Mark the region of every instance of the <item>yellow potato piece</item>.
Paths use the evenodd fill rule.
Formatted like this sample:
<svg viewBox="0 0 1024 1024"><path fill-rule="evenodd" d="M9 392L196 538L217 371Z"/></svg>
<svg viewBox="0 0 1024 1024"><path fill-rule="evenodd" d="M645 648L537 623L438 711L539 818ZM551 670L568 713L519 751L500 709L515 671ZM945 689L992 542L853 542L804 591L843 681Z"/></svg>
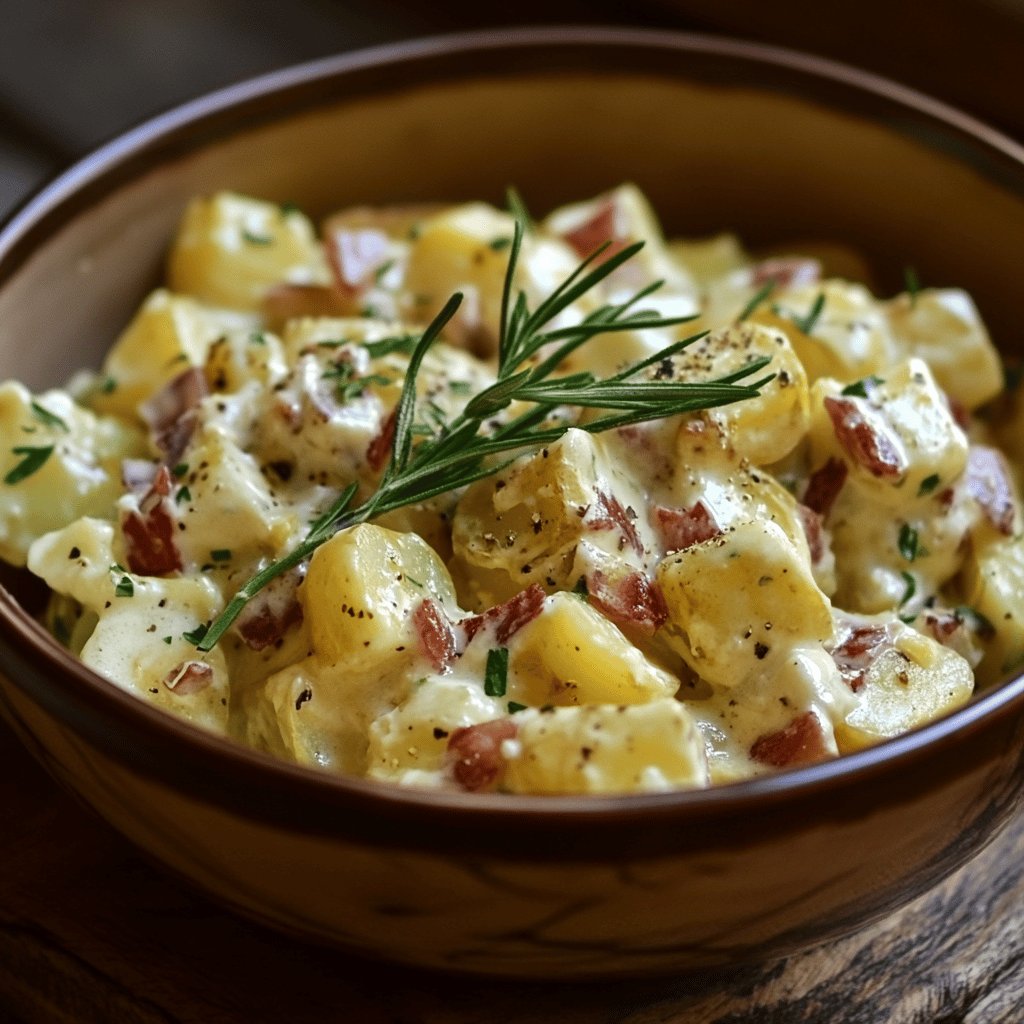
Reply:
<svg viewBox="0 0 1024 1024"><path fill-rule="evenodd" d="M636 704L674 695L679 683L675 677L652 664L611 622L577 596L562 592L548 598L539 616L515 634L509 645L510 696L517 701L534 706L614 703L619 704Z"/></svg>
<svg viewBox="0 0 1024 1024"><path fill-rule="evenodd" d="M960 655L902 624L894 638L894 647L883 650L871 665L855 695L856 706L835 723L836 739L841 753L847 753L901 734L935 719L963 705L973 693L974 678L969 664Z"/></svg>
<svg viewBox="0 0 1024 1024"><path fill-rule="evenodd" d="M557 708L545 713L529 711L517 715L518 737L504 748L515 756L507 756L500 787L511 792L550 794L645 792L707 786L708 773L703 740L690 715L679 701L664 699L641 705Z"/></svg>
<svg viewBox="0 0 1024 1024"><path fill-rule="evenodd" d="M965 564L962 580L964 602L985 617L991 625L995 636L985 644L985 656L976 671L979 684L987 685L997 682L1009 672L1024 665L1024 537L999 539L971 550Z"/></svg>
<svg viewBox="0 0 1024 1024"><path fill-rule="evenodd" d="M452 582L441 560L425 541L413 534L401 534L372 525L363 524L339 533L315 552L300 593L317 657L325 665L343 666L352 671L374 669L383 673L397 664L409 664L417 654L418 643L412 615L425 598L433 598L440 606L455 607Z"/></svg>
<svg viewBox="0 0 1024 1024"><path fill-rule="evenodd" d="M210 198L193 200L187 208L169 256L168 283L173 291L185 293L213 305L254 311L259 309L265 294L272 286L282 283L304 284L327 281L327 276L320 249L311 222L300 212L288 211L274 204L222 191Z"/></svg>
<svg viewBox="0 0 1024 1024"><path fill-rule="evenodd" d="M774 650L785 652L795 644L829 640L834 630L829 600L816 585L805 556L774 521L737 523L719 537L670 555L660 564L657 575L669 609L669 619L662 631L665 638L699 676L714 684L726 687L737 686L753 672L763 669Z"/></svg>

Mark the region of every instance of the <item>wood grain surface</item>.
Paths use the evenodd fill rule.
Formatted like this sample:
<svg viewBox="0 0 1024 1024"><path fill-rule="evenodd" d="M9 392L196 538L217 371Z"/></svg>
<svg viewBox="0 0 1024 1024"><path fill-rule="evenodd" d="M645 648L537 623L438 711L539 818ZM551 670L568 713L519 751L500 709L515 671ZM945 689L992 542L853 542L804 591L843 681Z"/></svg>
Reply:
<svg viewBox="0 0 1024 1024"><path fill-rule="evenodd" d="M233 917L144 859L127 842L56 787L4 727L0 728L0 1020L28 1024L233 1024L271 1022L362 1024L619 1024L839 1024L1020 1024L1024 1019L1024 813L981 855L940 887L896 915L853 936L781 962L737 970L613 984L558 985L445 977L374 962L295 942Z"/></svg>

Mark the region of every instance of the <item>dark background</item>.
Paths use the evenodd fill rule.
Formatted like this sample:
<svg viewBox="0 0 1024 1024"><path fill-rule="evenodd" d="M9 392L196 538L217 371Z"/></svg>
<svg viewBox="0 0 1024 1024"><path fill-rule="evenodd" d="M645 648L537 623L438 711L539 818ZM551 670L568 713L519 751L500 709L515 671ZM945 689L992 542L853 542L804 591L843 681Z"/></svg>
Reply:
<svg viewBox="0 0 1024 1024"><path fill-rule="evenodd" d="M1024 139L1024 0L932 0L926 3L879 2L809 4L790 0L635 0L629 5L603 0L522 0L514 5L348 0L0 0L0 218L39 183L106 139L149 115L209 90L267 70L332 53L424 35L474 28L558 23L626 24L713 32L800 48L869 68L946 99Z"/></svg>

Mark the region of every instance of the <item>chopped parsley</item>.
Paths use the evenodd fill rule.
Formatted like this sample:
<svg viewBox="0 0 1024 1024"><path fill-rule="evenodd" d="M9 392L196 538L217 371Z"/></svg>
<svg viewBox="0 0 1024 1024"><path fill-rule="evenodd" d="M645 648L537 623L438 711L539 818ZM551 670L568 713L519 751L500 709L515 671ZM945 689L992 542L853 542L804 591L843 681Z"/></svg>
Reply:
<svg viewBox="0 0 1024 1024"><path fill-rule="evenodd" d="M870 375L860 380L852 383L843 388L841 392L842 396L848 396L866 398L870 398L873 389L885 383L884 380L874 375Z"/></svg>
<svg viewBox="0 0 1024 1024"><path fill-rule="evenodd" d="M905 587L904 592L900 600L899 605L901 607L905 606L915 596L917 588L916 580L913 574L902 570L901 575L904 581ZM915 616L911 616L908 618L901 616L904 621L912 621Z"/></svg>
<svg viewBox="0 0 1024 1024"><path fill-rule="evenodd" d="M279 208L283 216L289 216L302 213L302 210L300 206L294 202L290 201L286 201L281 203Z"/></svg>
<svg viewBox="0 0 1024 1024"><path fill-rule="evenodd" d="M496 252L500 252L509 247L512 242L512 238L509 236L501 236L493 239L488 243L490 249Z"/></svg>
<svg viewBox="0 0 1024 1024"><path fill-rule="evenodd" d="M923 479L918 490L918 497L926 496L934 492L941 482L939 474L933 474Z"/></svg>
<svg viewBox="0 0 1024 1024"><path fill-rule="evenodd" d="M335 381L336 395L343 404L361 396L369 385L386 386L390 381L385 377L375 374L362 377L356 375L355 367L349 362L343 361L333 365L322 374L322 379Z"/></svg>
<svg viewBox="0 0 1024 1024"><path fill-rule="evenodd" d="M132 580L125 574L117 583L115 587L115 597L130 597L134 596L134 586Z"/></svg>
<svg viewBox="0 0 1024 1024"><path fill-rule="evenodd" d="M177 492L175 496L175 502L178 504L192 500L191 492L187 485L183 485Z"/></svg>
<svg viewBox="0 0 1024 1024"><path fill-rule="evenodd" d="M472 387L471 382L459 380L454 380L449 382L449 389L453 394L462 395L468 395L472 393Z"/></svg>
<svg viewBox="0 0 1024 1024"><path fill-rule="evenodd" d="M377 284L380 285L383 279L395 265L395 259L388 259L374 270L374 279Z"/></svg>
<svg viewBox="0 0 1024 1024"><path fill-rule="evenodd" d="M43 424L53 427L57 427L69 433L69 428L66 422L61 418L51 412L35 401L31 401L31 408L33 413Z"/></svg>
<svg viewBox="0 0 1024 1024"><path fill-rule="evenodd" d="M51 456L54 450L54 445L47 446L15 446L12 450L13 454L21 457L21 461L5 475L4 482L9 485L15 485L37 472Z"/></svg>
<svg viewBox="0 0 1024 1024"><path fill-rule="evenodd" d="M243 240L249 244L260 246L267 246L273 244L274 240L272 236L258 234L243 228L242 235Z"/></svg>
<svg viewBox="0 0 1024 1024"><path fill-rule="evenodd" d="M249 343L256 345L265 346L266 344L266 338L263 332L259 331L252 331L249 336Z"/></svg>
<svg viewBox="0 0 1024 1024"><path fill-rule="evenodd" d="M115 378L111 376L107 376L99 383L98 388L101 393L106 394L111 394L117 389L117 382Z"/></svg>
<svg viewBox="0 0 1024 1024"><path fill-rule="evenodd" d="M191 631L187 631L182 634L183 639L194 646L197 646L203 639L208 631L209 627L205 624L201 624Z"/></svg>
<svg viewBox="0 0 1024 1024"><path fill-rule="evenodd" d="M918 531L908 523L904 523L900 528L898 540L898 546L900 554L909 562L913 562L921 553Z"/></svg>
<svg viewBox="0 0 1024 1024"><path fill-rule="evenodd" d="M527 709L527 705L514 701L508 701L507 707L509 714L515 714Z"/></svg>
<svg viewBox="0 0 1024 1024"><path fill-rule="evenodd" d="M230 561L233 552L229 549L215 549L211 551L211 559L215 562L223 562Z"/></svg>
<svg viewBox="0 0 1024 1024"><path fill-rule="evenodd" d="M508 648L500 647L488 651L484 680L484 691L486 695L493 697L502 697L506 695L509 657Z"/></svg>
<svg viewBox="0 0 1024 1024"><path fill-rule="evenodd" d="M169 635L162 638L163 642L168 645L171 645L173 641L173 637Z"/></svg>
<svg viewBox="0 0 1024 1024"><path fill-rule="evenodd" d="M189 463L181 462L174 466L171 471L174 477L180 478L187 474L189 470Z"/></svg>

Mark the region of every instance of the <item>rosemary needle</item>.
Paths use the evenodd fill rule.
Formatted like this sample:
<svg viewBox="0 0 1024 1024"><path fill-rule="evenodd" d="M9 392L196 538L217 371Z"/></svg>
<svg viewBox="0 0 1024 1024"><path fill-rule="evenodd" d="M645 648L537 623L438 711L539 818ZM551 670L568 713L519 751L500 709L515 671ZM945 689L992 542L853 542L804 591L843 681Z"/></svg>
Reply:
<svg viewBox="0 0 1024 1024"><path fill-rule="evenodd" d="M509 206L515 221L502 293L497 380L469 400L461 413L425 438L415 425L417 375L425 356L463 300L456 292L419 338L412 351L401 395L395 408L392 452L376 491L358 507L351 507L357 488L354 483L345 489L293 550L249 579L195 644L200 651L211 651L248 602L275 578L302 562L339 530L467 485L493 474L509 463L493 457L557 441L573 423L553 416L559 406L596 408L604 411L578 427L597 432L754 398L772 375L749 381L769 363L767 358L754 359L727 375L707 382L684 382L637 376L643 369L682 350L707 332L680 340L609 378L600 379L588 372L552 376L569 355L596 336L617 331L673 327L693 317L662 318L656 311L633 308L662 284L656 281L635 293L627 302L599 307L574 326L551 327L560 314L637 254L644 245L639 241L607 257L608 242L588 257L532 311L524 292L514 290L516 269L529 220L519 196L510 191ZM514 403L530 403L533 408L484 433L483 424Z"/></svg>

